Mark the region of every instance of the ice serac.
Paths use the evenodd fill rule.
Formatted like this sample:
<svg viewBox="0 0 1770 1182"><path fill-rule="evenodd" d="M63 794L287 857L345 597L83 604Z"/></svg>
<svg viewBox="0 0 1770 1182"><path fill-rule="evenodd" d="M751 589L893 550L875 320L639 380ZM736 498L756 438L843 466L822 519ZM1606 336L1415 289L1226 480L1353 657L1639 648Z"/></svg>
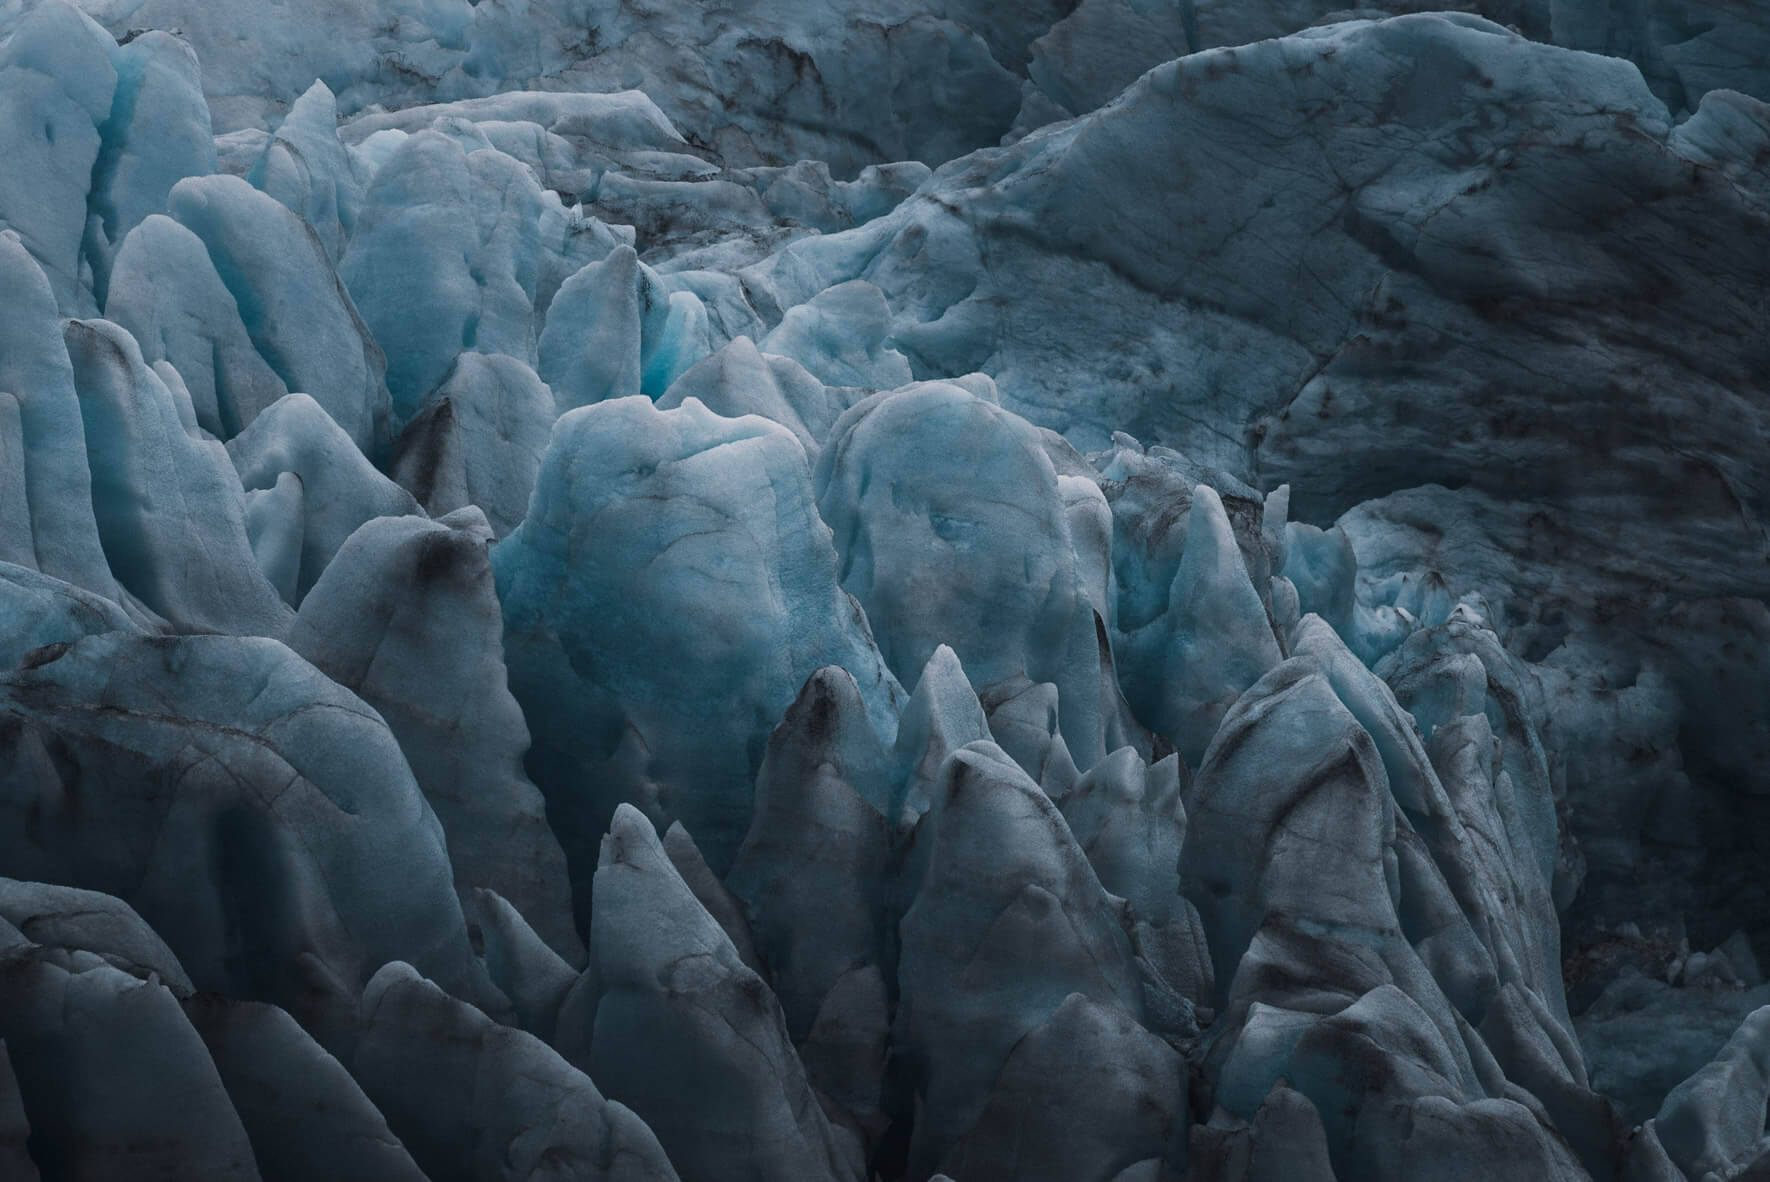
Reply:
<svg viewBox="0 0 1770 1182"><path fill-rule="evenodd" d="M1281 1077L1319 1109L1336 1172L1344 1176L1476 1177L1478 1168L1505 1168L1530 1176L1584 1178L1584 1164L1531 1108L1517 1102L1521 1083L1535 1088L1590 1165L1607 1170L1613 1133L1605 1109L1586 1089L1583 1064L1561 1007L1558 970L1544 980L1539 948L1506 912L1532 900L1517 897L1513 850L1490 850L1487 866L1469 856L1479 842L1445 832L1487 820L1480 801L1505 792L1482 780L1447 794L1393 700L1317 617L1301 623L1296 654L1257 682L1232 709L1207 753L1191 791L1182 889L1198 906L1217 971L1216 987L1229 1021L1206 1060L1218 1105L1233 1117L1249 1121ZM1478 1146L1481 1165L1435 1160L1451 1146ZM1276 785L1269 768L1291 769Z"/></svg>
<svg viewBox="0 0 1770 1182"><path fill-rule="evenodd" d="M338 129L340 137L363 157L375 158L380 144L397 143L400 137L432 129L461 143L494 148L527 166L541 187L558 192L567 206L580 197L588 199L612 173L659 179L684 179L711 176L718 168L700 157L645 92L622 88L598 91L510 91L473 98L385 110L368 110L354 116Z"/></svg>
<svg viewBox="0 0 1770 1182"><path fill-rule="evenodd" d="M202 93L199 63L190 45L170 33L152 29L111 51L117 82L108 118L98 126L102 144L92 174L84 250L94 297L103 308L117 250L128 235L146 217L163 212L171 188L186 176L204 176L215 171L216 157L208 108Z"/></svg>
<svg viewBox="0 0 1770 1182"><path fill-rule="evenodd" d="M389 402L385 377L386 361L314 231L292 211L235 176L188 177L171 190L167 212L204 242L217 273L233 297L251 342L287 389L311 395L364 452L385 448L389 437Z"/></svg>
<svg viewBox="0 0 1770 1182"><path fill-rule="evenodd" d="M311 1038L287 1013L275 1006L203 993L183 1000L186 1016L201 1037L251 1143L264 1182L299 1182L318 1177L347 1182L428 1182L383 1117L342 1064Z"/></svg>
<svg viewBox="0 0 1770 1182"><path fill-rule="evenodd" d="M642 268L632 247L619 247L607 258L590 264L566 280L540 334L538 372L554 391L561 412L609 399L639 395L642 391L642 352L646 327L656 336L667 313L654 276Z"/></svg>
<svg viewBox="0 0 1770 1182"><path fill-rule="evenodd" d="M306 394L292 393L282 398L226 445L247 494L248 525L254 554L292 606L298 606L351 534L364 522L380 516L402 516L421 512L412 495L380 474L320 404Z"/></svg>
<svg viewBox="0 0 1770 1182"><path fill-rule="evenodd" d="M308 1020L329 994L347 998L386 959L409 958L466 995L496 1009L500 1004L469 948L439 826L380 717L274 640L221 637L154 640L114 632L80 641L0 680L0 735L5 747L0 861L20 877L102 891L125 901L165 940L198 988L278 1002ZM193 897L187 873L202 865L218 889Z"/></svg>
<svg viewBox="0 0 1770 1182"><path fill-rule="evenodd" d="M1116 633L1134 643L1138 633L1167 612L1189 535L1195 490L1205 484L1215 492L1250 581L1263 604L1270 600L1270 576L1283 568L1285 522L1276 503L1270 512L1259 492L1234 476L1160 444L1145 445L1127 433L1115 432L1109 448L1090 457L1088 467L1110 514L1110 538L1101 547L1109 556L1114 594L1109 619Z"/></svg>
<svg viewBox="0 0 1770 1182"><path fill-rule="evenodd" d="M617 809L602 847L590 933L590 976L597 990L587 1069L609 1096L629 1106L650 1125L682 1176L690 1182L760 1182L776 1178L859 1179L859 1163L844 1160L789 1039L781 1007L764 982L742 963L730 941L676 873L649 822L629 804Z"/></svg>
<svg viewBox="0 0 1770 1182"><path fill-rule="evenodd" d="M574 1178L592 1182L676 1182L678 1174L643 1121L622 1104L606 1099L595 1083L530 1034L498 1024L398 961L384 966L368 984L363 996L362 1029L350 1066L432 1182L477 1182L482 1179Z"/></svg>
<svg viewBox="0 0 1770 1182"><path fill-rule="evenodd" d="M217 272L201 239L173 219L156 213L146 218L124 238L113 260L105 309L106 317L128 330L135 338L147 363L169 362L186 382L199 426L222 440L231 439L289 390L256 349L240 317L240 306Z"/></svg>
<svg viewBox="0 0 1770 1182"><path fill-rule="evenodd" d="M145 362L133 337L110 321L66 321L64 335L78 393L92 483L92 504L106 558L118 582L180 631L282 636L290 622L289 611L253 559L247 528L245 494L225 448L219 442L191 437L174 393Z"/></svg>
<svg viewBox="0 0 1770 1182"><path fill-rule="evenodd" d="M480 508L497 538L505 537L524 517L557 412L552 393L527 364L507 355L462 351L440 385L396 439L390 473L432 516L441 516L471 504Z"/></svg>
<svg viewBox="0 0 1770 1182"><path fill-rule="evenodd" d="M1180 859L1188 823L1182 799L1184 771L1176 754L1149 765L1133 748L1123 746L1086 771L1059 801L1061 811L1105 889L1127 902L1136 952L1159 984L1146 983L1146 993L1166 993L1185 1000L1162 1018L1175 1029L1184 1030L1194 1019L1187 1006L1209 1006L1214 996L1213 968L1196 907L1180 893Z"/></svg>
<svg viewBox="0 0 1770 1182"><path fill-rule="evenodd" d="M1770 18L1737 0L1449 0L1475 12L1400 15L1434 0L1330 12L1340 0L755 0L714 8L645 0L0 0L0 706L0 1177L355 1178L1152 1182L1749 1182L1770 1179L1770 994L1754 953L1770 936L1761 785L1770 766L1770 424L1763 294L1770 271Z"/></svg>
<svg viewBox="0 0 1770 1182"><path fill-rule="evenodd" d="M712 340L705 306L692 290L672 288L663 276L641 262L631 246L623 243L567 280L546 312L546 324L539 339L539 373L552 386L561 412L608 399L643 394L654 399L665 392L676 379L725 340Z"/></svg>
<svg viewBox="0 0 1770 1182"><path fill-rule="evenodd" d="M1328 1154L1321 1114L1309 1100L1281 1081L1273 1087L1250 1122L1227 1117L1219 1110L1208 1123L1191 1129L1189 1161L1193 1177L1221 1178L1233 1182L1335 1182L1335 1174Z"/></svg>
<svg viewBox="0 0 1770 1182"><path fill-rule="evenodd" d="M463 902L469 928L494 984L511 1002L516 1025L544 1039L552 1040L562 1003L580 978L578 971L536 933L510 903L487 888L474 888Z"/></svg>
<svg viewBox="0 0 1770 1182"><path fill-rule="evenodd" d="M758 193L767 209L777 217L826 234L859 225L885 214L916 190L932 174L928 166L914 160L868 165L852 180L838 180L824 160L800 160L790 165L730 170Z"/></svg>
<svg viewBox="0 0 1770 1182"><path fill-rule="evenodd" d="M1193 491L1184 546L1160 623L1144 630L1126 649L1126 698L1142 719L1158 732L1171 736L1189 765L1197 766L1226 712L1242 692L1278 663L1282 655L1266 611L1252 582L1219 494L1208 485L1200 484Z"/></svg>
<svg viewBox="0 0 1770 1182"><path fill-rule="evenodd" d="M1770 99L1770 72L1766 72L1766 50L1770 48L1770 23L1758 9L1706 0L1665 0L1636 9L1613 10L1590 0L1548 5L1548 31L1558 43L1595 53L1609 53L1630 58L1672 110L1688 112L1711 95L1734 91L1762 100Z"/></svg>
<svg viewBox="0 0 1770 1182"><path fill-rule="evenodd" d="M1078 772L1061 734L1058 689L1053 683L1035 683L1023 677L994 683L978 701L985 710L990 736L1056 801L1074 786Z"/></svg>
<svg viewBox="0 0 1770 1182"><path fill-rule="evenodd" d="M820 1008L845 973L885 961L884 901L889 842L885 816L872 801L886 776L886 754L866 717L864 700L851 674L832 665L814 672L771 735L757 776L754 818L726 881L744 904L795 1041L803 1041L812 1029Z"/></svg>
<svg viewBox="0 0 1770 1182"><path fill-rule="evenodd" d="M891 875L889 827L877 802L887 795L888 757L867 719L865 704L852 676L836 666L814 672L772 735L757 778L755 819L727 878L732 890L744 902L756 942L812 1086L832 1121L872 1144L887 1129L887 1072L890 1019L887 983L890 931L887 914Z"/></svg>
<svg viewBox="0 0 1770 1182"><path fill-rule="evenodd" d="M439 131L423 130L400 140L374 174L339 272L367 325L389 357L387 380L396 424L413 417L463 350L507 354L535 367L542 322L561 284L583 266L608 254L619 242L606 227L563 205L520 161L489 146L464 145Z"/></svg>
<svg viewBox="0 0 1770 1182"><path fill-rule="evenodd" d="M1759 1008L1746 1018L1717 1058L1669 1093L1652 1123L1661 1146L1688 1178L1731 1177L1754 1161L1765 1149L1765 1106L1770 1097L1770 1008Z"/></svg>
<svg viewBox="0 0 1770 1182"><path fill-rule="evenodd" d="M260 1178L251 1145L204 1045L165 985L136 978L94 958L57 963L54 957L23 954L16 947L0 958L0 1034L30 1122L29 1152L48 1177L176 1177L201 1182L256 1182Z"/></svg>
<svg viewBox="0 0 1770 1182"><path fill-rule="evenodd" d="M1001 1176L1031 1182L1112 1182L1137 1169L1150 1178L1177 1177L1185 1159L1185 1062L1181 1055L1120 1010L1075 993L1066 998L1046 1023L1029 1033L1010 1053L979 1120L942 1160L942 1170L955 1178Z"/></svg>
<svg viewBox="0 0 1770 1182"><path fill-rule="evenodd" d="M0 322L0 459L0 485L8 495L0 511L0 558L115 600L122 596L104 556L94 512L81 407L68 354L62 342L54 295L44 275L16 231L0 230L0 296L9 312Z"/></svg>
<svg viewBox="0 0 1770 1182"><path fill-rule="evenodd" d="M1115 722L1101 692L1102 657L1095 616L1055 468L1038 433L1027 422L956 384L932 382L863 400L839 419L817 465L818 508L833 529L841 559L841 583L865 608L888 664L904 680L920 672L940 644L950 644L976 687L1019 675L1058 686L1062 734L1076 763L1089 766L1104 753L1104 734Z"/></svg>
<svg viewBox="0 0 1770 1182"><path fill-rule="evenodd" d="M1231 1000L1239 978L1254 973L1264 958L1249 953L1256 934L1271 927L1259 951L1276 950L1291 932L1308 944L1312 928L1362 934L1372 944L1401 941L1388 879L1393 872L1394 817L1376 748L1308 659L1292 659L1266 675L1236 705L1213 742L1192 787L1186 843L1181 862L1185 892L1200 908L1212 954L1219 1002ZM1292 768L1280 792L1272 790L1266 768ZM1335 880L1338 889L1323 894L1316 884ZM1338 871L1325 874L1324 858L1332 858Z"/></svg>
<svg viewBox="0 0 1770 1182"><path fill-rule="evenodd" d="M1057 808L995 744L980 740L949 756L916 836L925 870L900 924L899 1001L893 1030L919 1101L909 1154L912 1171L933 1169L975 1128L1018 1043L1053 1017L1073 993L1134 1021L1143 1017L1143 996L1116 910Z"/></svg>
<svg viewBox="0 0 1770 1182"><path fill-rule="evenodd" d="M1416 721L1436 768L1445 768L1445 783L1477 844L1471 848L1477 857L1514 879L1516 886L1506 892L1531 917L1524 929L1534 934L1533 972L1542 980L1559 981L1558 954L1545 944L1558 925L1547 924L1549 910L1566 904L1578 889L1576 849L1570 845L1540 734L1529 672L1507 652L1494 632L1462 614L1435 628L1418 630L1375 669Z"/></svg>
<svg viewBox="0 0 1770 1182"><path fill-rule="evenodd" d="M928 658L904 707L891 753L891 793L886 802L887 816L894 827L908 827L928 811L948 757L963 746L991 739L988 719L956 653L943 643Z"/></svg>
<svg viewBox="0 0 1770 1182"><path fill-rule="evenodd" d="M710 868L696 843L681 822L672 823L660 839L666 856L696 899L726 934L743 963L766 980L766 969L757 951L754 936L743 905Z"/></svg>
<svg viewBox="0 0 1770 1182"><path fill-rule="evenodd" d="M245 179L301 216L316 233L330 258L337 263L354 229L364 194L337 132L338 114L334 95L323 81L316 81L293 105Z"/></svg>
<svg viewBox="0 0 1770 1182"><path fill-rule="evenodd" d="M100 127L110 119L119 73L111 60L116 46L102 28L71 5L55 0L32 8L12 29L0 49L0 132L9 164L4 181L0 181L0 224L16 233L40 266L63 314L89 314L94 309L90 275L82 253L88 214L87 196L102 146Z"/></svg>
<svg viewBox="0 0 1770 1182"><path fill-rule="evenodd" d="M547 108L583 113L551 93L513 96L499 91L619 92L635 86L654 96L692 138L735 164L781 164L803 159L828 160L844 176L877 161L915 159L936 163L999 139L1015 118L1027 45L1064 13L1057 2L1018 6L1010 12L973 0L927 4L880 0L838 10L809 10L791 0L771 0L729 13L685 13L666 7L559 0L511 7L458 0L396 0L383 10L319 0L249 9L254 44L279 47L273 55L247 48L235 30L238 15L217 13L198 0L84 0L118 38L140 27L181 28L205 63L205 86L220 130L274 127L317 75L329 81L342 111L400 126L405 112L444 100L452 108L503 107L505 120L537 122L558 139L571 140L573 129Z"/></svg>
<svg viewBox="0 0 1770 1182"><path fill-rule="evenodd" d="M289 646L338 684L358 695L387 722L443 830L458 893L489 887L511 903L543 938L570 960L581 960L582 948L573 923L564 856L547 824L542 796L521 772L529 735L520 709L506 686L500 613L487 549L492 537L482 514L470 507L438 522L414 517L381 517L366 523L352 534L303 601L288 637Z"/></svg>
<svg viewBox="0 0 1770 1182"><path fill-rule="evenodd" d="M717 874L725 871L750 824L752 783L769 731L813 670L836 663L856 677L871 724L882 737L894 734L901 689L878 655L863 615L838 585L835 548L813 505L804 451L788 430L758 418L722 419L694 401L664 412L644 398L627 398L572 411L557 423L525 521L493 550L512 691L523 706L534 741L526 765L548 801L548 815L566 849L583 917L596 842L620 801L637 803L662 826L680 818Z"/></svg>

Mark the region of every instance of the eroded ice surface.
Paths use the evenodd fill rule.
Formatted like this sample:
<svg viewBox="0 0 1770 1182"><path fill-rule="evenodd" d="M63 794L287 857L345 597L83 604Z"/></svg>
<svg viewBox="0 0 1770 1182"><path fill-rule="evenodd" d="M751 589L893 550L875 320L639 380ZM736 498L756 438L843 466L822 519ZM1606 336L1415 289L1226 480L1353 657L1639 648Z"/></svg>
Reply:
<svg viewBox="0 0 1770 1182"><path fill-rule="evenodd" d="M1407 0L1342 12L1314 0L902 0L711 7L656 0L0 0L0 937L0 1174L8 1178L1341 1182L1724 1182L1770 1176L1769 880L1762 871L1770 713L1765 285L1770 279L1770 16L1723 0L1491 0L1439 15Z"/></svg>

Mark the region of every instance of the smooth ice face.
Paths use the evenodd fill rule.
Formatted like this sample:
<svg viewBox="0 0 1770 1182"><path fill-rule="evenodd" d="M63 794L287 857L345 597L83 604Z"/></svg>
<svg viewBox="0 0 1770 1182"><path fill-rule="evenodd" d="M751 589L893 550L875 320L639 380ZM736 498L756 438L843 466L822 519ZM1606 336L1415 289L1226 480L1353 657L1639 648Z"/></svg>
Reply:
<svg viewBox="0 0 1770 1182"><path fill-rule="evenodd" d="M171 990L183 997L194 988L173 953L140 916L122 900L98 892L69 887L0 879L0 915L25 939L41 947L58 947L97 953L139 975L156 972Z"/></svg>
<svg viewBox="0 0 1770 1182"><path fill-rule="evenodd" d="M815 668L838 663L859 682L871 726L892 736L903 692L875 649L865 619L837 583L837 555L813 504L804 451L788 431L759 418L723 419L692 400L663 412L643 398L626 398L574 410L557 423L526 519L492 554L504 616L512 686L535 735L527 766L567 828L566 847L582 891L587 841L604 830L618 799L637 798L661 821L681 818L717 871L726 868L750 821L750 784L768 729Z"/></svg>
<svg viewBox="0 0 1770 1182"><path fill-rule="evenodd" d="M259 414L289 392L284 381L257 350L241 318L240 304L219 275L201 238L164 214L153 214L131 231L121 244L111 269L106 316L133 334L146 362L172 364L186 384L198 424L212 435L227 441L247 427Z"/></svg>
<svg viewBox="0 0 1770 1182"><path fill-rule="evenodd" d="M539 374L553 387L560 413L613 398L633 397L644 392L644 348L648 334L656 342L668 319L668 300L654 272L642 267L633 248L622 245L604 259L587 265L565 281L551 306L538 344Z"/></svg>
<svg viewBox="0 0 1770 1182"><path fill-rule="evenodd" d="M389 411L384 356L364 323L313 229L287 208L235 177L214 176L188 179L175 186L167 204L170 214L204 241L218 274L236 301L242 321L253 344L288 389L313 396L361 450L374 451L386 444Z"/></svg>
<svg viewBox="0 0 1770 1182"><path fill-rule="evenodd" d="M909 361L886 343L890 330L890 310L881 292L871 284L857 280L830 287L806 303L788 310L778 326L760 343L764 350L793 358L826 385L895 388L911 380Z"/></svg>
<svg viewBox="0 0 1770 1182"><path fill-rule="evenodd" d="M6 155L11 163L0 191L0 215L38 261L64 313L75 314L92 311L91 297L80 294L87 215L86 196L103 145L99 127L110 119L118 75L112 60L114 44L101 28L70 5L50 3L37 7L13 27L0 49L0 86L5 92Z"/></svg>
<svg viewBox="0 0 1770 1182"><path fill-rule="evenodd" d="M1 1073L16 1093L20 1084L31 1088L31 1151L76 1173L102 1172L121 1159L149 1173L256 1179L253 1147L203 1043L171 990L156 980L143 981L88 952L63 965L53 957L12 957L0 986L0 1037L8 1047ZM29 1163L21 1177L39 1176Z"/></svg>
<svg viewBox="0 0 1770 1182"><path fill-rule="evenodd" d="M788 427L805 447L809 461L814 467L823 443L838 420L862 392L851 388L827 386L793 358L763 352L746 336L740 336L683 372L656 401L660 408L672 408L693 397L718 414L733 418L754 414Z"/></svg>
<svg viewBox="0 0 1770 1182"><path fill-rule="evenodd" d="M0 563L0 654L0 663L10 668L35 649L54 644L69 643L89 635L134 630L138 624L114 601L26 567L10 563Z"/></svg>
<svg viewBox="0 0 1770 1182"><path fill-rule="evenodd" d="M286 608L251 556L244 491L221 443L189 434L173 392L144 361L131 335L107 321L66 321L64 334L79 396L92 481L92 504L106 558L119 583L179 630L281 636L290 622Z"/></svg>
<svg viewBox="0 0 1770 1182"><path fill-rule="evenodd" d="M96 530L92 518L89 471L78 457L84 450L84 432L67 353L60 345L56 305L48 280L15 230L0 231L0 283L11 314L5 318L5 349L0 368L0 385L8 390L1 414L9 496L5 510L4 554L8 559L102 592L115 588L98 555Z"/></svg>

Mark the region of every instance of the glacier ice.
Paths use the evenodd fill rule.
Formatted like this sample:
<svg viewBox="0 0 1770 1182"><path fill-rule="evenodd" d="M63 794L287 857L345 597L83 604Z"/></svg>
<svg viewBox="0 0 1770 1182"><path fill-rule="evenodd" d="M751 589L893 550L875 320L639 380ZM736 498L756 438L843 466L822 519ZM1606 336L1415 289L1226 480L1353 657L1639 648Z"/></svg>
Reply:
<svg viewBox="0 0 1770 1182"><path fill-rule="evenodd" d="M114 893L154 926L199 987L254 999L322 1006L333 988L350 990L393 953L427 966L437 977L496 1009L500 1005L470 947L440 829L382 719L275 640L224 636L150 637L110 633L34 651L0 683L7 771L0 788L7 817L5 862L29 879ZM182 882L193 863L216 881L216 894L202 902L185 897Z"/></svg>
<svg viewBox="0 0 1770 1182"><path fill-rule="evenodd" d="M286 1011L270 1004L199 993L183 1000L187 1020L202 1040L244 1128L265 1182L321 1177L360 1182L417 1182L425 1177L383 1116L342 1063L316 1042Z"/></svg>
<svg viewBox="0 0 1770 1182"><path fill-rule="evenodd" d="M655 0L1 0L0 8L0 853L0 1177L1245 1182L1369 1179L1708 1182L1769 1176L1770 882L1762 872L1770 718L1764 298L1770 275L1770 21L1753 6L1709 0L1318 3L1314 0L868 0L703 7Z"/></svg>
<svg viewBox="0 0 1770 1182"><path fill-rule="evenodd" d="M506 354L536 366L538 324L563 283L582 266L607 254L616 244L612 234L567 208L519 161L488 146L470 152L449 136L426 128L403 139L375 169L364 196L357 228L337 272L368 329L388 355L387 382L395 421L409 420L463 350Z"/></svg>
<svg viewBox="0 0 1770 1182"><path fill-rule="evenodd" d="M386 362L313 229L291 211L237 178L218 175L188 178L173 188L166 205L171 215L204 242L217 273L234 298L248 336L266 363L292 392L310 393L358 447L370 453L385 447L390 412L385 377Z"/></svg>
<svg viewBox="0 0 1770 1182"><path fill-rule="evenodd" d="M292 605L298 606L338 551L363 523L381 516L405 516L418 510L413 496L376 470L338 423L311 396L293 392L276 401L245 430L228 441L227 450L247 495L248 530L254 555Z"/></svg>
<svg viewBox="0 0 1770 1182"><path fill-rule="evenodd" d="M122 1160L140 1174L208 1179L258 1179L253 1147L207 1049L169 989L154 979L143 981L88 954L60 965L50 956L11 955L0 978L0 1031L19 1090L28 1097L30 1159L48 1176L102 1176Z"/></svg>
<svg viewBox="0 0 1770 1182"><path fill-rule="evenodd" d="M351 534L304 600L287 637L291 648L336 683L363 698L386 721L443 829L459 893L489 888L515 907L537 933L572 960L582 956L571 914L564 856L546 823L542 799L520 770L529 736L520 709L508 690L502 655L502 616L495 596L485 517L471 506L435 522L412 517L374 517Z"/></svg>
<svg viewBox="0 0 1770 1182"><path fill-rule="evenodd" d="M351 237L364 199L363 186L337 134L338 115L335 97L322 81L317 81L294 103L245 179L298 214L315 231L333 262L338 261Z"/></svg>
<svg viewBox="0 0 1770 1182"><path fill-rule="evenodd" d="M384 966L363 990L361 1027L349 1065L389 1118L389 1125L432 1180L552 1176L580 1178L592 1182L674 1182L677 1177L652 1131L628 1107L606 1098L592 1081L534 1036L498 1023L420 975L409 965L395 960Z"/></svg>
<svg viewBox="0 0 1770 1182"><path fill-rule="evenodd" d="M106 560L119 584L180 631L278 635L288 627L288 610L252 558L246 514L246 494L223 446L212 439L191 438L195 420L183 391L167 385L144 361L131 335L107 321L66 321L64 333L84 425L88 465L92 473L92 506Z"/></svg>
<svg viewBox="0 0 1770 1182"><path fill-rule="evenodd" d="M0 385L6 388L0 407L8 500L0 514L5 560L117 601L121 591L104 558L93 507L91 473L85 458L85 430L71 362L59 328L54 292L16 230L0 230L0 288L8 310L3 329L4 350L0 352Z"/></svg>
<svg viewBox="0 0 1770 1182"><path fill-rule="evenodd" d="M230 439L250 425L259 414L290 392L283 380L259 352L246 331L239 303L221 278L201 239L181 224L158 212L146 218L125 237L113 261L105 310L107 318L130 332L146 362L171 364L186 385L199 427L220 439Z"/></svg>
<svg viewBox="0 0 1770 1182"><path fill-rule="evenodd" d="M894 735L901 689L877 651L865 615L837 583L837 553L815 507L804 450L786 429L759 418L722 419L693 400L662 412L644 397L626 397L578 408L556 423L525 520L492 554L503 610L510 685L536 734L526 762L548 801L550 822L572 833L566 844L581 859L572 872L583 906L591 874L582 840L604 832L618 802L635 799L658 822L682 819L716 871L724 872L749 826L751 781L770 727L814 669L839 663L860 683L870 726Z"/></svg>
<svg viewBox="0 0 1770 1182"><path fill-rule="evenodd" d="M461 351L440 384L427 394L421 410L405 424L395 442L389 473L433 516L439 517L471 505L479 507L497 537L505 537L523 519L557 413L552 392L525 362L506 354Z"/></svg>
<svg viewBox="0 0 1770 1182"><path fill-rule="evenodd" d="M595 871L597 904L591 920L589 978L595 996L586 1068L651 1126L671 1159L694 1177L723 1177L745 1182L779 1177L844 1179L859 1177L854 1161L846 1159L791 1047L780 1005L676 872L649 822L629 804L616 809Z"/></svg>

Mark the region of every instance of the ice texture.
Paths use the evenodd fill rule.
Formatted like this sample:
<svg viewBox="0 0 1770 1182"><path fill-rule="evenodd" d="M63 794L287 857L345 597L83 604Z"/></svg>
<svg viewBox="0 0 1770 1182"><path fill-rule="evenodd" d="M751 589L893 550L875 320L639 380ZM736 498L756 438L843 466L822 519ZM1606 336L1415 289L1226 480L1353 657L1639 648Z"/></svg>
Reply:
<svg viewBox="0 0 1770 1182"><path fill-rule="evenodd" d="M1770 17L1724 0L1476 0L1339 8L1322 0L868 0L711 6L647 0L0 0L0 1033L0 1178L696 1182L1733 1182L1770 1177L1770 882L1763 870L1770 703L1765 287L1770 280Z"/></svg>
<svg viewBox="0 0 1770 1182"><path fill-rule="evenodd" d="M617 803L636 799L658 823L681 819L721 873L750 825L752 779L769 729L813 670L832 663L848 669L862 688L870 726L892 735L902 691L876 649L864 614L837 582L837 553L814 505L804 450L787 430L759 417L723 419L693 400L663 412L641 396L580 407L557 422L525 520L492 554L504 616L511 685L536 734L527 761L556 825L569 832L568 852L605 829ZM572 869L583 907L592 868L580 862Z"/></svg>

